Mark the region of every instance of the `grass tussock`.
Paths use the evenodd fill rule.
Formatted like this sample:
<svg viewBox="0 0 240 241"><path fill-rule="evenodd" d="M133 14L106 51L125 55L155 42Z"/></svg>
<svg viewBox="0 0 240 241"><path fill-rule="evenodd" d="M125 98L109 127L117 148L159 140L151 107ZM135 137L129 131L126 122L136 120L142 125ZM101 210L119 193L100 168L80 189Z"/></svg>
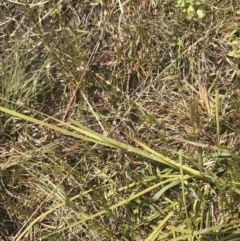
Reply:
<svg viewBox="0 0 240 241"><path fill-rule="evenodd" d="M156 1L150 0L128 1L43 1L5 1L0 4L0 56L0 158L0 240L147 240L203 240L236 241L240 234L239 211L240 175L239 136L240 120L239 24L240 12L238 1Z"/></svg>

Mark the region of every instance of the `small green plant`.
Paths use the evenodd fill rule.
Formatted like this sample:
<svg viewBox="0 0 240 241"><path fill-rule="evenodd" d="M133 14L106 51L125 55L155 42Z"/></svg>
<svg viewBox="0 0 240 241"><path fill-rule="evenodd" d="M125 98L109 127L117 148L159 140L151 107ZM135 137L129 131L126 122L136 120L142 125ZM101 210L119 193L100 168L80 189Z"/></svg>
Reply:
<svg viewBox="0 0 240 241"><path fill-rule="evenodd" d="M230 46L231 44L232 49L229 53L228 51L228 56L233 57L239 59L240 57L240 49L239 44L240 46L239 40L238 40L234 39L236 40L231 41Z"/></svg>
<svg viewBox="0 0 240 241"><path fill-rule="evenodd" d="M174 7L179 8L186 14L187 19L192 19L196 14L198 18L204 18L206 14L205 9L206 7L207 6L200 1L196 0L176 0L174 4Z"/></svg>

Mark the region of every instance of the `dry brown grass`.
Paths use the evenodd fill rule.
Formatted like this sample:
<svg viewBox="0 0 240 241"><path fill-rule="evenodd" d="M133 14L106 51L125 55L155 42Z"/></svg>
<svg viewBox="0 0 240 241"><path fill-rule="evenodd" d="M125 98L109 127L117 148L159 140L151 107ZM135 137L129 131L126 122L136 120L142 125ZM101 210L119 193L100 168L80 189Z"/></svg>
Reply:
<svg viewBox="0 0 240 241"><path fill-rule="evenodd" d="M1 112L0 155L0 237L4 240L17 240L28 226L28 231L20 240L161 240L178 240L188 240L180 230L187 229L198 232L192 240L229 240L239 235L238 196L230 187L239 185L239 129L240 125L239 80L239 11L237 1L213 1L201 5L207 15L201 19L194 17L188 20L184 11L188 6L176 8L173 1L140 0L136 1L92 1L56 0L50 1L20 1L5 1L0 4L0 81L0 106L17 111L55 125L59 123L48 116L67 122L71 118L93 130L127 144L136 146L135 139L156 151L178 161L180 150L183 154L183 164L199 170L205 169L214 177L221 177L226 183L213 183L205 179L184 180L185 189L180 185L170 187L156 200L151 199L158 190L150 191L114 209L109 208L163 180L163 175L175 175L176 171L164 165L146 160L133 154L69 137L43 126L34 124ZM171 212L175 213L156 237L149 236ZM107 211L85 222L79 222L79 213L82 221L103 211ZM218 147L227 150L227 154L215 151Z"/></svg>

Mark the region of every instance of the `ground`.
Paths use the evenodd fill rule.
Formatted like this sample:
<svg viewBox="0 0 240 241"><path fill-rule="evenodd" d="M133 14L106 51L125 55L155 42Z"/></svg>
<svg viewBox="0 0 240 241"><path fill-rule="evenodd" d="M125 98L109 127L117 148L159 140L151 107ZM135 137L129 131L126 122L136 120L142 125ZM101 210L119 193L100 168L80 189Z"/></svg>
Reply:
<svg viewBox="0 0 240 241"><path fill-rule="evenodd" d="M93 1L88 0L16 1L7 0L0 4L1 18L0 27L0 158L0 240L192 240L236 240L240 235L239 224L240 124L240 23L240 1L191 1L187 0L165 1L150 0L128 1L115 0Z"/></svg>

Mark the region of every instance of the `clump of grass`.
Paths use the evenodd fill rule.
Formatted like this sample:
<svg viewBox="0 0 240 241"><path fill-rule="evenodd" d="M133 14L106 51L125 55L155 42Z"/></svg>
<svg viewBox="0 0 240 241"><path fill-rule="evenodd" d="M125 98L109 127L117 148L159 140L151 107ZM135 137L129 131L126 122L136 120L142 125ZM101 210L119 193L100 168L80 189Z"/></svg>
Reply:
<svg viewBox="0 0 240 241"><path fill-rule="evenodd" d="M26 4L7 2L0 6L0 10L5 16L2 32L1 44L8 47L1 51L2 60L0 73L3 81L1 87L1 119L0 154L1 158L0 181L1 203L0 236L13 240L232 240L239 236L238 218L239 178L238 130L239 126L239 91L235 89L238 74L236 48L236 6L229 7L232 3L190 4L179 5L179 1L160 3L152 1L128 2L105 2L93 3L89 1L76 2L69 0L64 2L52 1ZM200 19L199 9L203 14Z"/></svg>

